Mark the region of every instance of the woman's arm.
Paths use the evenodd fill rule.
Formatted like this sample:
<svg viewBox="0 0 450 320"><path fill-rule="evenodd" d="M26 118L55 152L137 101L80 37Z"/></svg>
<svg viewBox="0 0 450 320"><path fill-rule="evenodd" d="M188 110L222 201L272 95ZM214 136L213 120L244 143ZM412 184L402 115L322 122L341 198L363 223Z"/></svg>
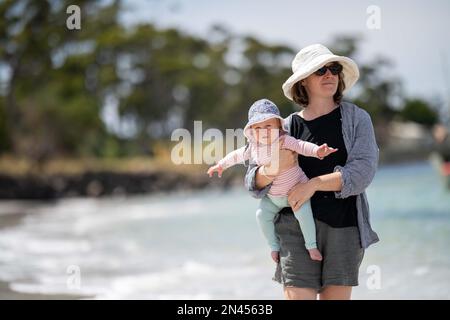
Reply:
<svg viewBox="0 0 450 320"><path fill-rule="evenodd" d="M363 193L373 179L377 168L379 151L377 146L373 127L369 114L365 111L361 110L360 118L355 129L355 141L351 149L348 153L346 164L343 166L336 166L333 173L328 174L316 177L306 183L296 185L291 191L288 196L288 201L294 211L298 210L305 202L311 198L316 191L334 191L336 198L345 198Z"/></svg>
<svg viewBox="0 0 450 320"><path fill-rule="evenodd" d="M346 164L343 166L336 166L333 172L340 172L342 179L342 186L340 190L335 193L336 198L345 198L363 193L372 181L375 175L378 166L379 150L376 141L372 122L369 114L360 108L359 119L356 125L355 132L355 139L352 147L348 154Z"/></svg>
<svg viewBox="0 0 450 320"><path fill-rule="evenodd" d="M264 197L268 192L271 186L271 181L261 181L261 175L256 173L261 166L257 166L256 164L250 164L247 170L245 177L245 186L252 196L259 199Z"/></svg>
<svg viewBox="0 0 450 320"><path fill-rule="evenodd" d="M303 204L313 196L316 191L333 191L337 192L341 190L342 186L342 176L340 172L332 173L315 177L305 183L299 183L289 192L288 197L288 201L293 210L293 211L297 211Z"/></svg>
<svg viewBox="0 0 450 320"><path fill-rule="evenodd" d="M256 188L261 189L272 183L275 178L276 174L274 175L268 174L268 170L270 173L270 171L267 167L263 165L258 167L255 173L255 182Z"/></svg>
<svg viewBox="0 0 450 320"><path fill-rule="evenodd" d="M312 179L308 182L312 184L314 190L317 191L341 191L342 185L342 174L339 172L336 172L328 174L312 178Z"/></svg>

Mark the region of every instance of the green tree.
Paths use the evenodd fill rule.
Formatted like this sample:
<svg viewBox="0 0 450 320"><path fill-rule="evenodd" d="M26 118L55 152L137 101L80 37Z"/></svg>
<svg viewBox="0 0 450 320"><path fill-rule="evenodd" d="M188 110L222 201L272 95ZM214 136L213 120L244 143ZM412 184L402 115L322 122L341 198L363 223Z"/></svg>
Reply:
<svg viewBox="0 0 450 320"><path fill-rule="evenodd" d="M438 115L436 111L432 109L432 107L425 101L421 99L416 98L414 99L406 99L404 106L400 113L401 118L407 121L411 121L430 127L438 122Z"/></svg>
<svg viewBox="0 0 450 320"><path fill-rule="evenodd" d="M118 0L105 6L96 1L78 1L82 14L82 31L68 30L66 26L66 9L72 1L50 1L22 0L0 2L0 68L7 71L8 77L2 82L4 100L5 124L8 134L3 137L8 139L14 153L27 156L38 161L53 155L63 153L76 154L92 143L92 138L105 134L103 124L100 120L100 110L102 103L102 95L91 84L99 81L92 79L93 71L92 66L97 64L93 39L117 24Z"/></svg>
<svg viewBox="0 0 450 320"><path fill-rule="evenodd" d="M203 120L204 127L229 128L242 128L247 120L248 107L256 100L266 97L274 101L284 116L299 108L284 97L281 86L291 73L290 64L297 50L281 44L269 44L251 36L234 35L223 27L215 26L210 30L208 40L193 36L176 29L160 29L149 23L125 26L118 22L122 1L77 1L82 13L81 30L67 30L66 25L66 9L72 1L30 0L5 0L0 2L0 72L7 77L0 78L0 148L36 161L59 155L122 156L137 154L153 154L152 146L159 140L167 140L174 129L182 127L192 130L195 120ZM371 63L359 64L361 76L352 93L353 101L371 114L379 142L383 143L385 127L399 112L395 102L401 100L401 80L385 75L392 65L386 58L376 58ZM401 114L403 118L426 124L435 122L434 114L422 104L414 100L407 102ZM361 39L355 36L337 35L328 47L337 54L357 57ZM102 120L101 113L111 107L117 109L118 127L129 126L129 131L107 127Z"/></svg>

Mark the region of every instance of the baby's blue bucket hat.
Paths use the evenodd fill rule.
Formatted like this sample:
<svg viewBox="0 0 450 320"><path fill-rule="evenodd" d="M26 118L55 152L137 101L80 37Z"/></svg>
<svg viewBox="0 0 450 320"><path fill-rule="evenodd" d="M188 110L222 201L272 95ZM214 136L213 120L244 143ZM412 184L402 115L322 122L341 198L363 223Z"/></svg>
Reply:
<svg viewBox="0 0 450 320"><path fill-rule="evenodd" d="M251 129L250 126L273 118L278 118L281 122L281 126L284 131L284 119L280 115L278 107L271 101L267 99L261 99L254 102L250 108L248 114L248 122L244 129L244 134L249 141L252 137Z"/></svg>

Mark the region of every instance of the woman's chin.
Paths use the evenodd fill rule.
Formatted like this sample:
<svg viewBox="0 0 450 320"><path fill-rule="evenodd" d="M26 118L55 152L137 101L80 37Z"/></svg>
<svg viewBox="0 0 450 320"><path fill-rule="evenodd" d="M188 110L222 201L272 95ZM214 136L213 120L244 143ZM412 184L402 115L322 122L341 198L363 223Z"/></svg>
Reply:
<svg viewBox="0 0 450 320"><path fill-rule="evenodd" d="M337 87L329 85L323 85L321 89L322 93L328 95L334 95L336 92L337 91Z"/></svg>
<svg viewBox="0 0 450 320"><path fill-rule="evenodd" d="M324 98L333 98L333 97L336 92L336 90L324 90L326 89L322 90L319 94L318 92L317 96L320 96Z"/></svg>

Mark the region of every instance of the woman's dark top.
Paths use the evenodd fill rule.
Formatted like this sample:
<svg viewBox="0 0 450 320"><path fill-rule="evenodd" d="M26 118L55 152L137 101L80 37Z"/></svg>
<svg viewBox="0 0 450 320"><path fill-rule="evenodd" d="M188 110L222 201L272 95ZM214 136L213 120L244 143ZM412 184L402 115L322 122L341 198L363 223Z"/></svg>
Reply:
<svg viewBox="0 0 450 320"><path fill-rule="evenodd" d="M300 166L309 178L331 173L337 165L344 166L347 159L347 153L344 142L342 133L341 106L329 113L312 120L308 121L296 114L292 116L291 130L290 134L297 139L301 139L307 141L320 145L326 142L329 147L338 148L338 151L329 155L322 160L312 157L306 157L299 154L298 161ZM332 191L317 191L311 199L311 205L314 217L332 227L338 228L354 226L357 226L356 196L351 196L344 199L337 199Z"/></svg>

